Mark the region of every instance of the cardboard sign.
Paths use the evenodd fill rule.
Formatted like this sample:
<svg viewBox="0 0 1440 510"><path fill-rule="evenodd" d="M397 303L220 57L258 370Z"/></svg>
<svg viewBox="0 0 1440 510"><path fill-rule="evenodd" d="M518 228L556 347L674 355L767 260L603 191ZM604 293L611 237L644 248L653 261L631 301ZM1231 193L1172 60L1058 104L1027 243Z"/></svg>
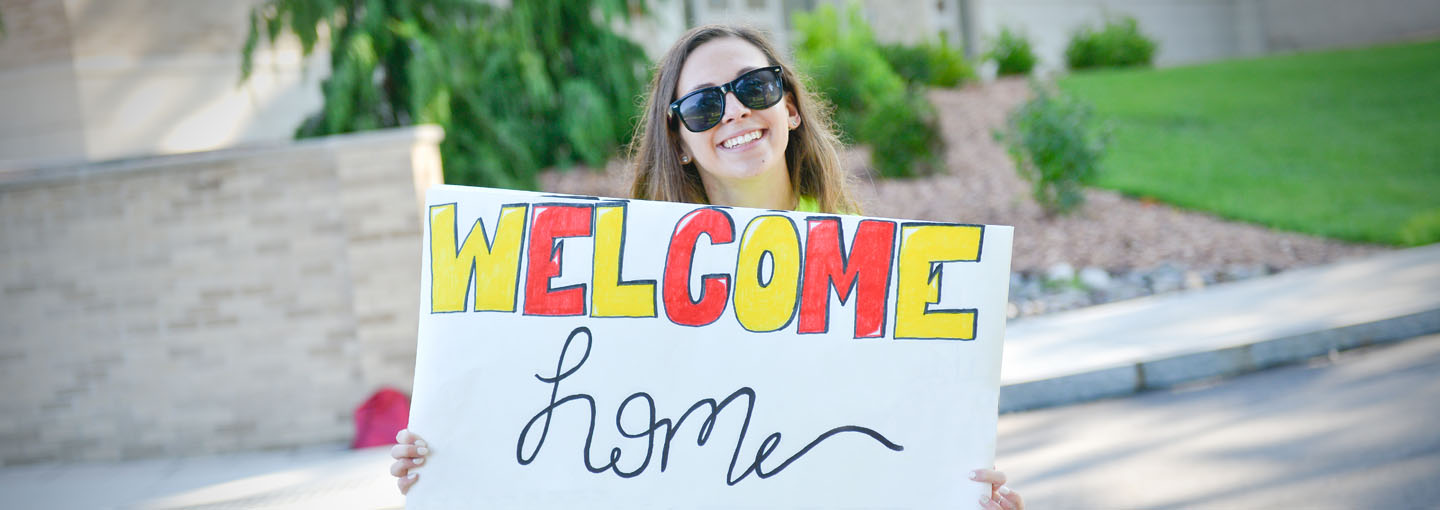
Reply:
<svg viewBox="0 0 1440 510"><path fill-rule="evenodd" d="M970 470L993 465L999 373L1012 235L1012 227L937 223L441 186L430 190L422 262L421 315L410 428L425 438L432 451L407 499L409 509L504 508L971 508L988 487L967 479Z"/></svg>

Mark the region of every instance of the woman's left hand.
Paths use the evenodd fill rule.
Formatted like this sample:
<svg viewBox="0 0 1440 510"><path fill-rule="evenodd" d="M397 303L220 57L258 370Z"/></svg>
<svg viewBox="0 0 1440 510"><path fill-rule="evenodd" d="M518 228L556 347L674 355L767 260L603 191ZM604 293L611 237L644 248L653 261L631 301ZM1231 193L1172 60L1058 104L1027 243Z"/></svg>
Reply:
<svg viewBox="0 0 1440 510"><path fill-rule="evenodd" d="M1024 501L1020 494L1004 485L1007 479L1005 473L992 469L979 469L971 473L971 480L991 484L991 493L986 497L982 497L980 501L980 507L986 510L1024 510L1025 506Z"/></svg>

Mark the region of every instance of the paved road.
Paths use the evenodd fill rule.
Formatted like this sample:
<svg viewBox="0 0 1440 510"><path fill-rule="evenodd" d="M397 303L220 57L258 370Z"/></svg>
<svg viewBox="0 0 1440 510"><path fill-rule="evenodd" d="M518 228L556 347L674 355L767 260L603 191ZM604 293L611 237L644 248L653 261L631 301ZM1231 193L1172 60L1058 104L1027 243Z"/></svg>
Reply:
<svg viewBox="0 0 1440 510"><path fill-rule="evenodd" d="M1214 383L1088 404L1001 416L998 462L1035 509L1170 508L1341 508L1440 509L1440 335L1430 335L1395 345L1340 353L1329 360L1268 371Z"/></svg>

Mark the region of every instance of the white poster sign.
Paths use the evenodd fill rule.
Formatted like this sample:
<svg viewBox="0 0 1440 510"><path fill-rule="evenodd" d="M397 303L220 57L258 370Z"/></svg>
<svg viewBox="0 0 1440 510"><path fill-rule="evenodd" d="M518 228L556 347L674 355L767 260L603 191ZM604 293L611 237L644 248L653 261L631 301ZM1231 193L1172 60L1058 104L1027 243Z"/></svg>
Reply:
<svg viewBox="0 0 1440 510"><path fill-rule="evenodd" d="M432 451L407 499L409 509L508 508L971 508L989 487L968 480L969 470L992 466L1012 227L926 222L440 186L430 190L423 248L421 316L410 428L425 438Z"/></svg>

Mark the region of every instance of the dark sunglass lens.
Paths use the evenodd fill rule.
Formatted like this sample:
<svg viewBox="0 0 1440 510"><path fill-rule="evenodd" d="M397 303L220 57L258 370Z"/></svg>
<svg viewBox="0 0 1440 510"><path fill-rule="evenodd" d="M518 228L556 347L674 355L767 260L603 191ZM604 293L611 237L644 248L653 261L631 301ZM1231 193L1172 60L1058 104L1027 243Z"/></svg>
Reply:
<svg viewBox="0 0 1440 510"><path fill-rule="evenodd" d="M724 111L723 97L716 88L687 97L679 106L680 115L687 128L696 132L706 130L718 123L723 115Z"/></svg>
<svg viewBox="0 0 1440 510"><path fill-rule="evenodd" d="M783 90L779 74L769 69L752 72L738 80L735 86L735 93L737 98L750 109L763 109L771 107L778 102L783 95Z"/></svg>

